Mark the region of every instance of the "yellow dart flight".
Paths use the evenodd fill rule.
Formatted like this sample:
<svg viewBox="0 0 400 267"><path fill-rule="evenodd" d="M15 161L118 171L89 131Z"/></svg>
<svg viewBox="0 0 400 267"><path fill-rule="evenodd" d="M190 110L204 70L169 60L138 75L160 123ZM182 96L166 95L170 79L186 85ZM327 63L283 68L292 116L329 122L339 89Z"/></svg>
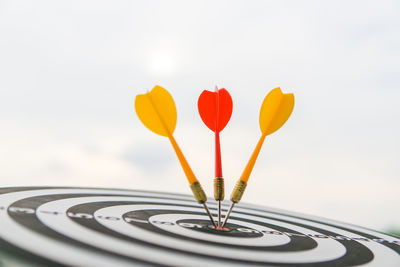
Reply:
<svg viewBox="0 0 400 267"><path fill-rule="evenodd" d="M260 112L259 121L261 132L262 134L244 170L231 195L231 199L232 203L230 208L227 213L222 228L227 222L231 212L235 204L241 200L257 158L266 137L281 128L289 118L294 108L294 95L291 93L284 94L279 87L270 91L263 101Z"/></svg>
<svg viewBox="0 0 400 267"><path fill-rule="evenodd" d="M207 198L205 193L183 154L173 136L177 121L177 113L175 103L169 92L161 86L156 85L151 91L145 94L137 95L135 101L135 109L138 116L141 121L148 129L157 134L169 138L186 176L194 196L198 203L203 204L211 221L215 227L215 223L213 218L206 204Z"/></svg>

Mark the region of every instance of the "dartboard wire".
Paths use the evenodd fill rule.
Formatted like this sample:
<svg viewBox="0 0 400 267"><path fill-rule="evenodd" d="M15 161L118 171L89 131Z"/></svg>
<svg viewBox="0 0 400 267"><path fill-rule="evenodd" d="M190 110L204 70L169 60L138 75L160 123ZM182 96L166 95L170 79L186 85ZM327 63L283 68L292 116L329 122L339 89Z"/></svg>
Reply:
<svg viewBox="0 0 400 267"><path fill-rule="evenodd" d="M96 237L94 236L88 236L88 233L82 234L84 233L78 234L78 231L83 230L76 226L77 225L70 224L69 223L68 228L68 229L72 229L74 230L69 233L74 236L72 237L77 239L85 237L87 237L87 239L91 240ZM52 207L48 205L53 205L59 208L62 207L61 211L64 212L69 206L74 204L75 203L69 201L65 201L65 205L62 200L58 200L60 201L56 201L48 203L42 206L44 208L48 209ZM109 247L113 248L118 244L111 245L111 241L106 239L102 240L101 244L109 245ZM331 242L336 243L335 241L331 240L319 240L320 243L321 241L321 246L326 242ZM56 228L60 226L60 222L57 223L53 221L51 222L55 225L50 226L53 228L56 227ZM96 201L96 199L94 198L87 198L87 202L91 202L92 203ZM83 199L76 199L77 203L82 203ZM99 198L98 201L104 201L104 198ZM270 256L275 257L273 256L277 254L271 254ZM251 253L251 251L246 251L246 253ZM303 252L298 252L300 253L296 253L294 254L299 254ZM130 245L126 243L127 247ZM46 224L49 222L43 222ZM319 234L316 231L315 234ZM102 238L99 235L98 238ZM129 251L130 254L133 251ZM176 260L175 256L173 259ZM344 251L344 249L342 253L346 252ZM43 221L43 218L40 219ZM60 230L62 230L61 227ZM120 200L122 199L117 199ZM288 254L290 253L285 253Z"/></svg>

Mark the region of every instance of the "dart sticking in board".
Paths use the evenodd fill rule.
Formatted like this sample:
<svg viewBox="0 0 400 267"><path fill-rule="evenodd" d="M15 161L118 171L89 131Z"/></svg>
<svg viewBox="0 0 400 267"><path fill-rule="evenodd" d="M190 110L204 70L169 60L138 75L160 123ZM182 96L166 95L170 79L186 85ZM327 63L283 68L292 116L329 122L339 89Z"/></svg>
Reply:
<svg viewBox="0 0 400 267"><path fill-rule="evenodd" d="M297 213L239 203L234 209L224 231L214 229L204 209L191 196L154 192L84 188L45 188L26 187L22 188L0 188L0 266L161 266L300 266L400 266L400 239L392 236L361 227ZM209 207L215 217L217 210L217 201L209 200ZM231 202L227 201L222 203L222 209L226 211Z"/></svg>
<svg viewBox="0 0 400 267"><path fill-rule="evenodd" d="M142 123L151 131L169 140L175 152L191 190L193 196L144 191L84 188L32 187L0 188L0 266L250 266L400 266L400 238L361 227L297 213L240 203L255 163L266 137L278 130L288 119L294 107L294 95L282 92L280 88L275 88L265 97L261 107L259 120L261 136L247 164L231 194L230 200L224 201L224 185L219 134L227 124L232 114L232 100L227 90L215 88L215 92L205 91L199 96L198 107L200 116L205 125L215 133L215 156L214 199L209 200L173 135L177 122L177 112L174 100L169 92L160 86L155 86L151 91L137 96L135 100L135 111Z"/></svg>

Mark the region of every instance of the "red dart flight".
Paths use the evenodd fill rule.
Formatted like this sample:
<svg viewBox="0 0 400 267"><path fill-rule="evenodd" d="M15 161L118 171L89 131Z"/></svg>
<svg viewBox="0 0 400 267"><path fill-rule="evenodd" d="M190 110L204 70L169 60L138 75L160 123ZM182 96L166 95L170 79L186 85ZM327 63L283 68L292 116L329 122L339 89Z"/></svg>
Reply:
<svg viewBox="0 0 400 267"><path fill-rule="evenodd" d="M231 118L233 107L232 99L228 91L224 88L220 89L216 87L214 92L204 90L201 94L198 100L198 108L201 119L209 129L215 132L215 168L214 191L214 196L218 203L218 226L221 226L221 202L224 198L224 183L222 173L221 153L219 133L223 130Z"/></svg>

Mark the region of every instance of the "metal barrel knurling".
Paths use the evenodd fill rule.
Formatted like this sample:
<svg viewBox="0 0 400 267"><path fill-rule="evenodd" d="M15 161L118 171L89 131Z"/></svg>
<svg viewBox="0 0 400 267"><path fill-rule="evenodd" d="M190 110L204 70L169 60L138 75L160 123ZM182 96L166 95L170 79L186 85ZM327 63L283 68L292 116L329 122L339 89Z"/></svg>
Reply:
<svg viewBox="0 0 400 267"><path fill-rule="evenodd" d="M198 203L202 204L206 202L207 200L206 194L205 193L199 182L195 182L191 184L190 187L192 191L194 196Z"/></svg>
<svg viewBox="0 0 400 267"><path fill-rule="evenodd" d="M232 192L231 197L231 201L234 203L238 203L241 199L246 188L247 184L247 183L241 180L239 180L236 184L234 190Z"/></svg>
<svg viewBox="0 0 400 267"><path fill-rule="evenodd" d="M216 177L214 180L214 196L215 200L220 201L224 200L224 179L221 177Z"/></svg>

